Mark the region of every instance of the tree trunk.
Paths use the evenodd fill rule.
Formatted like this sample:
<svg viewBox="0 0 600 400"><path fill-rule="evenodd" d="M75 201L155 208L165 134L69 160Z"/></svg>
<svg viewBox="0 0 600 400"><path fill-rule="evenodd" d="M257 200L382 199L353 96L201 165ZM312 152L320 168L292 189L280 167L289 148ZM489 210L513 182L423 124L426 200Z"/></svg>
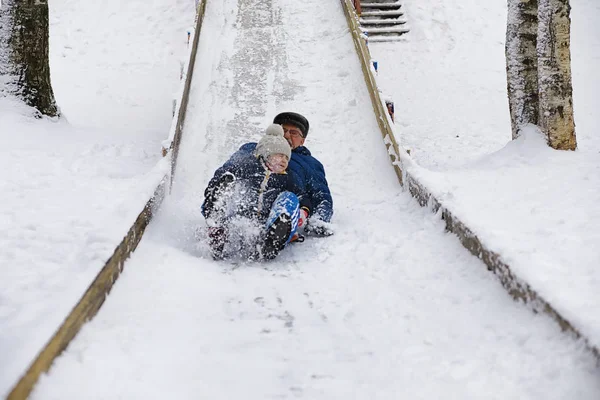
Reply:
<svg viewBox="0 0 600 400"><path fill-rule="evenodd" d="M547 136L548 144L555 149L566 150L575 150L577 146L573 110L570 46L570 7L569 0L539 0L539 15L540 19L538 37L538 60L540 107L539 124L541 129Z"/></svg>
<svg viewBox="0 0 600 400"><path fill-rule="evenodd" d="M49 16L47 0L2 0L2 12L0 19L4 26L0 39L7 42L0 49L4 49L7 54L3 56L4 65L0 72L3 76L4 92L15 96L36 109L43 115L54 117L59 115L51 85L48 53L49 47Z"/></svg>
<svg viewBox="0 0 600 400"><path fill-rule="evenodd" d="M539 109L538 86L538 62L536 53L538 29L538 0L508 0L508 15L505 52L506 58L507 84L512 132L512 138L515 139L519 136L521 127L526 124L538 125Z"/></svg>

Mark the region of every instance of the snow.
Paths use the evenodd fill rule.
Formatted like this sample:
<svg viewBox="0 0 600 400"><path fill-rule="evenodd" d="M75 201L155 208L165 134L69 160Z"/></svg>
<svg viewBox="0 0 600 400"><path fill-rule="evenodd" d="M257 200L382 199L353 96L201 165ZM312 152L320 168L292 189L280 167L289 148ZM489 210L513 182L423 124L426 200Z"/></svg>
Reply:
<svg viewBox="0 0 600 400"><path fill-rule="evenodd" d="M194 7L186 1L173 2L161 1L97 2L55 1L50 4L50 58L52 78L57 101L67 119L59 122L30 119L30 110L7 98L0 98L0 141L3 145L0 163L0 316L0 398L11 387L59 326L110 256L141 210L166 170L160 159L160 142L166 135L170 126L172 93L179 87L179 63L187 54L185 29L193 21ZM127 43L127 37L136 39Z"/></svg>
<svg viewBox="0 0 600 400"><path fill-rule="evenodd" d="M12 0L10 4L7 0L2 7L0 4L0 96L4 95L4 91L12 81L8 64L9 51L8 50L8 37L12 23L12 18L8 12L9 6L12 6Z"/></svg>
<svg viewBox="0 0 600 400"><path fill-rule="evenodd" d="M339 2L256 2L252 8L239 8L236 0L208 3L195 74L190 104L172 196L168 197L98 317L86 327L48 375L42 378L33 398L75 398L84 387L86 398L196 397L200 394L215 398L292 398L392 398L404 393L412 398L595 398L600 390L593 359L580 344L561 334L558 327L547 317L534 315L526 308L514 303L490 273L461 247L456 238L444 232L443 224L399 188L381 139ZM196 241L196 229L204 224L199 212L203 190L214 169L243 142L258 139L276 111L292 109L309 116L312 128L306 143L325 165L335 202L334 236L324 239L312 238L285 251L274 263L212 262L204 242ZM312 13L318 4L323 14Z"/></svg>
<svg viewBox="0 0 600 400"><path fill-rule="evenodd" d="M432 187L437 197L441 201L479 235L482 241L500 254L516 275L528 283L597 346L600 346L600 299L598 295L600 255L596 247L600 240L600 210L597 205L600 201L600 165L597 152L558 152L548 148L544 139L534 131L529 131L497 152L462 168L442 173L422 172L420 176L428 187Z"/></svg>
<svg viewBox="0 0 600 400"><path fill-rule="evenodd" d="M459 165L499 149L511 139L510 120L506 95L506 78L504 49L506 25L506 0L472 0L445 2L441 1L425 2L405 0L403 8L411 30L402 42L369 43L371 54L378 62L378 84L384 95L392 98L395 104L397 138L403 146L411 149L411 154L420 165L426 168L436 170Z"/></svg>
<svg viewBox="0 0 600 400"><path fill-rule="evenodd" d="M554 322L513 301L480 261L469 254L430 211L421 207L398 185L373 114L351 38L339 2L277 0L235 1L208 1L173 194L165 202L97 317L90 321L37 386L31 398L319 398L597 399L600 392L597 363L581 343L563 334ZM171 102L177 90L194 3L190 1L131 1L126 3L80 4L71 0L51 5L51 58L56 97L69 122L32 121L21 108L4 99L0 107L3 149L1 254L0 293L0 393L6 392L53 332L119 242L166 169L159 147L171 127ZM597 104L598 35L584 35L583 27L592 33L598 8L593 0L573 0L573 70L580 151L560 154L545 148L533 132L511 143L504 66L505 0L419 3L405 0L411 31L404 42L368 45L379 62L379 85L396 101L397 137L411 150L417 164L410 167L463 220L518 268L518 275L536 282L555 306L594 336L590 313L597 309L595 293L580 295L566 286L591 291L595 284L568 271L594 265L593 241L598 232L597 179ZM285 250L274 263L212 262L205 242L195 239L204 224L199 208L205 186L214 171L240 144L259 139L275 114L286 109L301 112L312 122L307 145L325 166L335 202L332 238L310 238ZM582 204L562 213L563 205Z"/></svg>
<svg viewBox="0 0 600 400"><path fill-rule="evenodd" d="M580 150L600 151L600 135L598 134L599 120L597 111L600 107L600 78L596 72L600 63L600 29L595 22L600 14L600 4L593 0L575 0L571 1L572 30L571 39L573 87L574 95L574 108L578 146Z"/></svg>
<svg viewBox="0 0 600 400"><path fill-rule="evenodd" d="M593 1L573 0L572 5L572 47L575 120L579 146L577 152L560 152L549 149L535 133L531 132L516 141L509 142L511 136L504 67L503 25L506 12L506 1L462 3L458 5L444 3L431 7L406 1L407 12L411 25L411 33L401 45L370 44L371 53L379 62L378 85L396 102L396 131L403 144L411 148L411 154L420 166L411 170L450 211L469 226L489 248L500 254L516 275L524 280L598 347L600 343L600 269L600 252L595 248L600 241L600 143L598 139L600 78L591 71L600 69L600 30L594 22L600 17L600 5ZM464 16L467 6L478 17L466 18L460 25L456 18ZM390 46L401 48L402 58L395 58Z"/></svg>
<svg viewBox="0 0 600 400"><path fill-rule="evenodd" d="M84 127L97 127L124 134L130 134L132 130L156 140L163 139L171 121L172 104L178 87L178 82L187 54L187 31L193 22L194 8L190 1L178 0L174 2L162 0L147 2L137 0L124 2L116 0L89 3L72 0L64 0L50 5L52 48L51 61L52 77L58 102L72 124Z"/></svg>

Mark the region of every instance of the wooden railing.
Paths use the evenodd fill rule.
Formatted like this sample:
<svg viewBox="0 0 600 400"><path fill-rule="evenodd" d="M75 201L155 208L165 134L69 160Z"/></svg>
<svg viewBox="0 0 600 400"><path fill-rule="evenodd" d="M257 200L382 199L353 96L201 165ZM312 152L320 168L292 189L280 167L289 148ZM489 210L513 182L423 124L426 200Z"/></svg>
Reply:
<svg viewBox="0 0 600 400"><path fill-rule="evenodd" d="M179 105L179 111L177 115L175 134L171 151L171 176L165 175L156 189L153 195L147 202L128 232L89 287L58 329L23 374L8 395L7 400L24 400L30 395L41 374L48 372L54 361L67 347L76 336L84 324L92 319L98 312L123 270L125 262L137 247L155 211L160 205L166 194L168 182L172 182L172 177L176 163L188 101L192 76L205 8L207 0L201 0L198 5L196 16L196 28L183 93Z"/></svg>

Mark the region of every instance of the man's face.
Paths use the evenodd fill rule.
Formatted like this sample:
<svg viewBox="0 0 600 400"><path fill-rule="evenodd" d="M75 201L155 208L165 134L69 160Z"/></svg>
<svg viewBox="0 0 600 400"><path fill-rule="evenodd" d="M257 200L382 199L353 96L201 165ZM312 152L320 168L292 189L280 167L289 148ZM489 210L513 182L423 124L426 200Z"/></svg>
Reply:
<svg viewBox="0 0 600 400"><path fill-rule="evenodd" d="M282 127L284 131L284 137L288 142L291 148L294 149L298 147L303 145L305 140L300 129L296 126L288 123L283 123Z"/></svg>

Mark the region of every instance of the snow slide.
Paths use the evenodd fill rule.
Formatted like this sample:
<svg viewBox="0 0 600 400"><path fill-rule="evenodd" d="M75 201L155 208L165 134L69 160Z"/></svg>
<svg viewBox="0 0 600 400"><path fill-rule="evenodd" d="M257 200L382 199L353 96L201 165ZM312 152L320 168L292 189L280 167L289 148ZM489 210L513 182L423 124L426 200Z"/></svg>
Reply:
<svg viewBox="0 0 600 400"><path fill-rule="evenodd" d="M513 302L498 282L445 230L442 222L400 189L381 139L340 3L334 0L225 0L208 2L173 191L164 204L97 317L85 326L48 375L41 379L31 398L41 399L98 398L327 399L507 399L596 399L600 394L598 370L582 344L563 336L553 321ZM213 172L240 144L258 139L275 113L290 109L306 115L312 124L306 144L325 165L335 204L334 226L336 234L329 238L310 238L285 250L276 261L267 263L215 262L209 256L205 242L195 240L196 227L204 225L199 210L204 189Z"/></svg>

